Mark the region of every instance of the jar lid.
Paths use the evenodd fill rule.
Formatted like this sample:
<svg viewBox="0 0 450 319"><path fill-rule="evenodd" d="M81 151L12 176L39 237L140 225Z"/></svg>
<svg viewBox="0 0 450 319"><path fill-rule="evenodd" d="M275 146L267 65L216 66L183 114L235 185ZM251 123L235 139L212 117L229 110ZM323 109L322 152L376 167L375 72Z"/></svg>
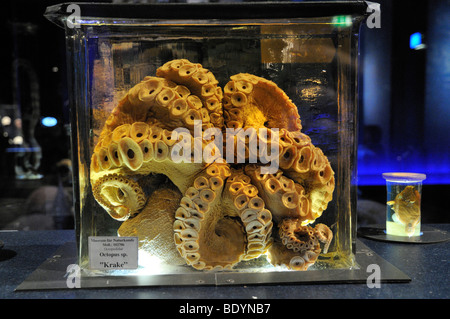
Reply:
<svg viewBox="0 0 450 319"><path fill-rule="evenodd" d="M389 172L387 173L383 173L382 175L385 180L393 182L407 183L410 182L420 182L426 179L426 175L424 174L418 173L398 172Z"/></svg>

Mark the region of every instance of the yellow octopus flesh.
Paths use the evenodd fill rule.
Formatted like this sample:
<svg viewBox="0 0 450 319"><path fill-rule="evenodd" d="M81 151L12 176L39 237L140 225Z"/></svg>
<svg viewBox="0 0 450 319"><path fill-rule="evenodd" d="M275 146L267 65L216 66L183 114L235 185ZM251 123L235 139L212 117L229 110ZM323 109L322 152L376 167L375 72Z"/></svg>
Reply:
<svg viewBox="0 0 450 319"><path fill-rule="evenodd" d="M328 160L321 150L313 145L310 138L301 132L301 123L297 108L288 97L275 83L255 75L239 74L232 76L222 91L213 73L199 64L182 59L168 62L156 70L156 76L147 76L123 97L105 122L91 158L90 179L94 198L112 218L123 222L118 231L119 236L138 236L141 248L169 263L177 265L185 263L197 269L213 270L230 269L243 260L248 260L267 254L272 265L284 265L293 270L305 270L315 262L322 249L327 252L333 237L332 231L325 224L317 224L314 228L309 225L319 218L331 200L334 189L334 173ZM202 132L212 130L223 134L225 140L231 139L235 143L243 142L245 161L253 156L253 163L242 163L234 152L217 146L214 135L209 139L195 135L195 124L200 122ZM229 128L238 131L253 128L252 134L243 137L238 134L229 137ZM181 145L187 146L182 148L189 161L175 160ZM273 154L278 168L272 172L266 170ZM210 160L196 158L197 151L211 153ZM184 128L189 135L173 134L179 128ZM161 176L170 182L170 187L160 181ZM253 146L266 148L265 152Z"/></svg>

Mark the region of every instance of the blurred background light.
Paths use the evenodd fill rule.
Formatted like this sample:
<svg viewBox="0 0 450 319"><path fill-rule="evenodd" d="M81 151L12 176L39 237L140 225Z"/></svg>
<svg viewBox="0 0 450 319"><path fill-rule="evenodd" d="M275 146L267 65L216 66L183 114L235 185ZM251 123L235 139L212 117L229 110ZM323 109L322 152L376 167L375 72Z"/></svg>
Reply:
<svg viewBox="0 0 450 319"><path fill-rule="evenodd" d="M343 16L334 16L332 20L332 24L336 27L348 27L352 25L352 20L351 16L345 15L341 15Z"/></svg>
<svg viewBox="0 0 450 319"><path fill-rule="evenodd" d="M426 47L424 43L423 42L423 36L420 32L416 32L410 35L410 48L413 49L418 50L423 49Z"/></svg>
<svg viewBox="0 0 450 319"><path fill-rule="evenodd" d="M57 125L58 123L57 119L53 117L45 117L41 119L41 124L46 127L53 127Z"/></svg>
<svg viewBox="0 0 450 319"><path fill-rule="evenodd" d="M7 126L11 124L11 118L9 116L5 116L1 118L1 123L3 126Z"/></svg>

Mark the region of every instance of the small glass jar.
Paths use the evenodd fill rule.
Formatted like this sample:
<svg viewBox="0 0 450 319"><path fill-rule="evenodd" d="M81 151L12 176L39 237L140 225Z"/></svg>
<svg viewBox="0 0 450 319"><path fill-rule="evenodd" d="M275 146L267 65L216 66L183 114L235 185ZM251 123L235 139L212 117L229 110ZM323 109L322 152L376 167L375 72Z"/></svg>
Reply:
<svg viewBox="0 0 450 319"><path fill-rule="evenodd" d="M389 235L411 237L421 235L420 227L421 221L421 208L422 186L422 181L426 179L426 175L417 173L383 173L382 176L386 180L387 192L386 228L386 233Z"/></svg>

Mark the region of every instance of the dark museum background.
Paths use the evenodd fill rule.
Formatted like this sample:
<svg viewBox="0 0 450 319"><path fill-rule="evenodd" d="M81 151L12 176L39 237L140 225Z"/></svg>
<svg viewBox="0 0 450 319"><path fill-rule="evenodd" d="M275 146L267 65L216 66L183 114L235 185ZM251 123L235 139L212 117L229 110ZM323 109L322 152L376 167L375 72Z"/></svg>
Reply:
<svg viewBox="0 0 450 319"><path fill-rule="evenodd" d="M362 224L384 221L386 190L381 173L391 171L410 171L428 174L423 187L422 223L449 223L447 198L450 188L450 137L448 130L450 113L450 2L445 0L418 1L380 0L381 8L381 29L372 29L362 26L360 41L360 71L359 96L358 191L358 221ZM21 230L73 228L70 152L70 133L66 71L64 30L56 27L42 16L46 7L62 1L7 0L3 2L0 16L2 44L0 70L1 78L0 101L0 158L1 166L0 229L17 229ZM410 42L418 32L422 35L422 45ZM28 150L23 157L23 147ZM14 127L20 127L21 135Z"/></svg>

